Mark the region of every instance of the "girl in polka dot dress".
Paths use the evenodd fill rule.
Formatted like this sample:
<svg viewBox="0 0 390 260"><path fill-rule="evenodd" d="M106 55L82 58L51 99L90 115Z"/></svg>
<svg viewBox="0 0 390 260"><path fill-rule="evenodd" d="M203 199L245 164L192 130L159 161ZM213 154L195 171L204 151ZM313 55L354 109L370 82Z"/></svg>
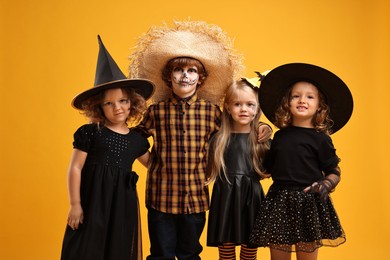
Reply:
<svg viewBox="0 0 390 260"><path fill-rule="evenodd" d="M263 112L280 130L275 133L271 148L264 161L264 166L267 172L271 174L273 182L260 209L249 241L259 247L270 247L272 260L291 260L291 252L296 252L297 260L313 260L317 259L319 247L324 246L336 247L346 241L345 235L329 195L340 181L339 158L333 145L330 135L343 127L350 118L353 108L353 101L351 93L343 81L334 74L320 67L308 64L294 63L280 66L266 75L261 84L259 98Z"/></svg>
<svg viewBox="0 0 390 260"><path fill-rule="evenodd" d="M128 127L127 121L138 121L146 108L145 99L149 98L153 92L154 86L150 81L138 79L127 79L106 50L99 37L100 48L94 88L87 90L80 94L73 100L72 105L83 112L90 119L92 123L81 126L74 134L73 151L68 173L68 185L70 204L62 250L61 259L66 260L117 260L142 259L138 199L136 190L137 174L132 171L132 165L136 158L145 165L147 164L149 143L145 138Z"/></svg>

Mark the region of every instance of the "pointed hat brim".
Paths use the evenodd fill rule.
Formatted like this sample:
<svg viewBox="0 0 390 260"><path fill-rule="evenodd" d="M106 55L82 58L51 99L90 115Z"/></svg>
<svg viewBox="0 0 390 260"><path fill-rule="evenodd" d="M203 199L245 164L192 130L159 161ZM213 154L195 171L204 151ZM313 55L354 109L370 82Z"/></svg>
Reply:
<svg viewBox="0 0 390 260"><path fill-rule="evenodd" d="M137 93L143 97L147 100L153 95L155 89L154 85L151 81L143 79L124 79L110 82L94 87L83 92L79 94L73 99L71 104L74 108L82 110L82 103L89 98L102 92L109 89L120 88L129 88L134 89L136 93Z"/></svg>
<svg viewBox="0 0 390 260"><path fill-rule="evenodd" d="M150 98L154 92L155 86L151 81L144 79L139 78L127 79L107 50L102 41L99 35L98 36L99 50L97 63L95 77L94 87L83 92L79 94L72 100L71 105L75 108L82 110L83 102L89 98L100 93L101 92L109 89L118 88L130 88L134 89L137 93L144 97L146 100Z"/></svg>

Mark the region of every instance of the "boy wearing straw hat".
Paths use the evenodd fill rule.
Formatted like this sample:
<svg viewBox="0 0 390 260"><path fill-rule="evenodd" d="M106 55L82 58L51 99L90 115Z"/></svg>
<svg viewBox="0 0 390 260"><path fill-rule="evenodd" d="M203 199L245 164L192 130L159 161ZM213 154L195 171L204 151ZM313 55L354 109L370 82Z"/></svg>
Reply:
<svg viewBox="0 0 390 260"><path fill-rule="evenodd" d="M200 259L199 255L203 249L199 240L205 224L205 213L209 208L209 194L206 179L207 152L210 138L219 129L221 112L219 105L229 84L238 78L243 67L240 56L236 54L229 39L220 27L202 22L184 21L186 22L175 22L173 27L154 27L141 37L135 52L131 55L130 78L139 77L148 79L155 83L156 91L152 98L153 103L148 109L143 120L138 128L147 136L153 136L154 143L149 161L146 191L146 206L148 210L148 224L151 247L148 259ZM267 140L271 132L268 126L261 126Z"/></svg>

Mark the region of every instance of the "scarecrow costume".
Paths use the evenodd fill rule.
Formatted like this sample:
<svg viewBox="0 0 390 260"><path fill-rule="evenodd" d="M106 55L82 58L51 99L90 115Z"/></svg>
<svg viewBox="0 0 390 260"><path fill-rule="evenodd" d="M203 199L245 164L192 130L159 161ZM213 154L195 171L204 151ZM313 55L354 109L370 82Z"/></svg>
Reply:
<svg viewBox="0 0 390 260"><path fill-rule="evenodd" d="M153 27L139 39L139 42L130 58L130 77L143 77L155 83L157 89L151 99L152 103L138 128L143 131L146 136L153 136L154 143L149 162L146 190L146 205L148 209L149 233L151 244L151 255L146 259L167 259L180 258L198 259L202 247L199 242L199 238L203 230L205 222L205 213L209 208L209 192L206 184L206 168L208 147L211 136L219 130L221 110L218 105L222 102L226 90L233 81L239 78L243 69L242 58L232 47L232 41L220 27L199 21L177 21L171 26ZM209 76L197 88L195 94L185 99L178 98L162 78L163 71L169 61L175 58L194 58L201 63ZM166 218L172 218L173 227L166 223L159 223L156 219ZM168 235L172 236L171 240L166 239ZM193 223L186 226L181 223L189 223Z"/></svg>

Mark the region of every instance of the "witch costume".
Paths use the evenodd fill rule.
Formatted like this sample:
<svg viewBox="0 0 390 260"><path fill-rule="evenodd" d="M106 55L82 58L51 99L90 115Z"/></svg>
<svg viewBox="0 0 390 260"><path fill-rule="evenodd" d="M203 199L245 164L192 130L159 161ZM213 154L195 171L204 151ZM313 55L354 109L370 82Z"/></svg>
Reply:
<svg viewBox="0 0 390 260"><path fill-rule="evenodd" d="M104 126L93 123L81 126L74 134L73 148L87 153L87 157L81 173L80 195L84 218L83 222L75 231L68 225L64 236L61 256L61 260L131 260L142 259L141 236L139 217L139 206L136 185L139 176L132 170L133 161L148 151L149 145L147 139L131 129L128 134L122 134L115 132ZM83 111L83 102L93 96L113 88L131 88L146 99L152 95L154 88L153 84L149 81L141 79L127 79L105 48L99 36L99 44L100 48L96 72L95 87L88 90L76 96L72 102L72 106Z"/></svg>
<svg viewBox="0 0 390 260"><path fill-rule="evenodd" d="M259 211L250 239L251 244L261 247L268 247L288 252L312 252L322 246L338 246L346 241L346 237L330 197L322 201L318 193L304 192L305 188L333 173L338 166L339 160L330 136L313 128L287 126L276 132L272 141L271 148L264 161L264 166L271 175L273 182ZM334 123L330 132L334 133L345 125L351 116L353 108L353 101L351 93L343 81L334 74L329 71L317 66L303 63L293 63L280 66L268 73L262 81L259 93L259 99L263 113L271 122L275 122L275 112L287 90L296 82L303 81L313 83L325 97L325 101L330 109L330 116Z"/></svg>

